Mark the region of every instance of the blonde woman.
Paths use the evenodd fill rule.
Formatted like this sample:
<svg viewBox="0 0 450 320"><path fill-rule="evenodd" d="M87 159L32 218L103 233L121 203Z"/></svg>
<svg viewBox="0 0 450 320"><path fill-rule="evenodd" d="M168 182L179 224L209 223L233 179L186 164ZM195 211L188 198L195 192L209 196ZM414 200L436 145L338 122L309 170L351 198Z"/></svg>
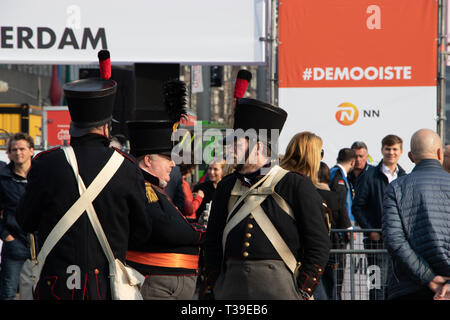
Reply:
<svg viewBox="0 0 450 320"><path fill-rule="evenodd" d="M207 182L200 183L194 186L193 192L197 195L201 196L203 199L201 203L196 212L197 220L201 216L206 207L207 204L214 200L214 197L216 192L217 184L222 180L223 176L223 171L225 164L225 160L218 160L216 161L212 161L208 166L207 172L208 178Z"/></svg>
<svg viewBox="0 0 450 320"><path fill-rule="evenodd" d="M321 159L322 143L322 139L313 133L306 131L296 134L291 140L288 145L286 151L280 164L280 166L287 170L301 173L309 177L315 186L317 187L318 183L318 173Z"/></svg>
<svg viewBox="0 0 450 320"><path fill-rule="evenodd" d="M329 170L325 163L320 163L323 156L322 145L322 139L313 133L306 131L297 134L292 138L288 145L283 159L280 165L285 169L303 174L309 177L317 189L330 212L331 216L327 222L331 224L331 228L347 228L351 225L345 210L345 205L335 192L330 191L327 179L323 179L324 174L320 175L322 179L319 179L319 169L328 170L328 180L329 178ZM315 300L339 299L336 293L336 278L334 272L337 265L336 257L331 255L321 281L316 291Z"/></svg>

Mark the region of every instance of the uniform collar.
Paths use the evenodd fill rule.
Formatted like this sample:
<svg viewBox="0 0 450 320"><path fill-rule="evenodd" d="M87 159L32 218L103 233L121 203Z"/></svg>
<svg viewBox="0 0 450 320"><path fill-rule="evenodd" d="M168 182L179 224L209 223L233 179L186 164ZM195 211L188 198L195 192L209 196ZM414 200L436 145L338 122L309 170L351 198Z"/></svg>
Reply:
<svg viewBox="0 0 450 320"><path fill-rule="evenodd" d="M162 184L161 183L159 178L153 175L142 169L141 170L141 171L144 177L144 180L159 188L163 188Z"/></svg>
<svg viewBox="0 0 450 320"><path fill-rule="evenodd" d="M247 186L250 186L254 184L261 179L264 175L261 173L263 168L267 168L270 167L270 162L265 165L254 172L243 174L239 172L235 172L237 177L241 182L241 183Z"/></svg>
<svg viewBox="0 0 450 320"><path fill-rule="evenodd" d="M100 134L94 133L89 133L85 135L80 137L71 137L70 144L73 146L85 145L94 146L101 146L108 147L110 143L109 139L108 139L104 136Z"/></svg>

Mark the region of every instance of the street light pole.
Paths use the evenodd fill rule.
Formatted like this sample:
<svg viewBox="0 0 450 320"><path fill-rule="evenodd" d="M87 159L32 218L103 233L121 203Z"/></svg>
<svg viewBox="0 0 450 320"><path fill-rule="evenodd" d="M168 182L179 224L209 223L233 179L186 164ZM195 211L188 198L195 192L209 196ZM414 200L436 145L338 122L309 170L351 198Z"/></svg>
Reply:
<svg viewBox="0 0 450 320"><path fill-rule="evenodd" d="M39 75L37 78L37 96L38 106L42 106L42 97L41 90L42 92L41 87L41 78Z"/></svg>
<svg viewBox="0 0 450 320"><path fill-rule="evenodd" d="M437 132L440 136L443 144L446 145L446 78L447 52L447 0L439 0L438 17L438 94L437 101L438 103Z"/></svg>

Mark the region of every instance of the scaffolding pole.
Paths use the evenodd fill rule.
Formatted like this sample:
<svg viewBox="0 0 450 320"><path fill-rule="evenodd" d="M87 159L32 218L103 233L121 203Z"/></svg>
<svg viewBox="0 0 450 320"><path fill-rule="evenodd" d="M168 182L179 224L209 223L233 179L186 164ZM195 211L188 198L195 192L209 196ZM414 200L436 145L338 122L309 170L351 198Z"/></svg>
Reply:
<svg viewBox="0 0 450 320"><path fill-rule="evenodd" d="M278 105L278 0L268 0L268 10L269 14L268 25L268 40L267 38L269 57L268 65L269 93L269 102L274 105Z"/></svg>
<svg viewBox="0 0 450 320"><path fill-rule="evenodd" d="M438 11L438 61L437 98L437 132L440 136L443 144L446 145L446 76L447 54L447 0L439 0Z"/></svg>

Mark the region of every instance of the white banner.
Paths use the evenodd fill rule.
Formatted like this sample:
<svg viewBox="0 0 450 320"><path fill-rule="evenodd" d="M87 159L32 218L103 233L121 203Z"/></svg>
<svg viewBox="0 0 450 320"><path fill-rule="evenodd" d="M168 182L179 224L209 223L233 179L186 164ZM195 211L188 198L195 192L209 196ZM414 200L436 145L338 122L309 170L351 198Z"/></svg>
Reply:
<svg viewBox="0 0 450 320"><path fill-rule="evenodd" d="M203 92L203 83L202 70L202 66L198 65L194 66L192 66L191 71L191 92L194 93L199 93Z"/></svg>
<svg viewBox="0 0 450 320"><path fill-rule="evenodd" d="M0 14L0 63L86 64L97 62L97 53L101 48L110 50L112 63L132 63L136 62L198 64L257 64L264 63L264 44L259 38L265 36L265 0L163 0L131 0L127 1L87 0L2 0Z"/></svg>
<svg viewBox="0 0 450 320"><path fill-rule="evenodd" d="M280 137L280 153L284 153L288 143L293 135L301 131L310 131L320 136L323 140L324 160L330 168L336 164L337 155L340 149L346 147L350 148L351 144L356 141L363 141L368 145L369 153L376 165L382 158L381 149L381 141L387 134L395 134L403 139L403 154L398 162L405 170L410 171L413 166L406 154L410 149L410 138L415 131L422 128L436 129L435 111L436 107L436 87L366 87L362 88L280 88L279 105L288 112L288 118Z"/></svg>

